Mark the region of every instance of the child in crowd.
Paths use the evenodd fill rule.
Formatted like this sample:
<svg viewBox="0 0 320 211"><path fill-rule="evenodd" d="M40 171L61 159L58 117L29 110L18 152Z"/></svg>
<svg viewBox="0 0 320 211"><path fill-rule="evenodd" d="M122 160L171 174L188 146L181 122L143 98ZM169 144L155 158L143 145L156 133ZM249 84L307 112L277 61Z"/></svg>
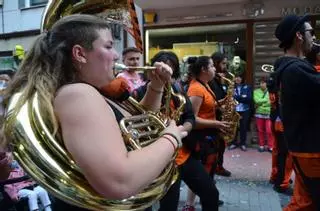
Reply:
<svg viewBox="0 0 320 211"><path fill-rule="evenodd" d="M51 211L51 202L48 195L47 191L35 183L34 181L30 180L26 180L21 182L5 185L4 189L10 198L14 201L18 201L23 198L27 197L28 199L29 210L32 211L39 210L38 201L38 197L44 208L44 211ZM12 159L12 155L7 153L7 155L9 158L9 165L11 170L8 179L12 179L21 177L25 176L25 172L23 170L16 161Z"/></svg>

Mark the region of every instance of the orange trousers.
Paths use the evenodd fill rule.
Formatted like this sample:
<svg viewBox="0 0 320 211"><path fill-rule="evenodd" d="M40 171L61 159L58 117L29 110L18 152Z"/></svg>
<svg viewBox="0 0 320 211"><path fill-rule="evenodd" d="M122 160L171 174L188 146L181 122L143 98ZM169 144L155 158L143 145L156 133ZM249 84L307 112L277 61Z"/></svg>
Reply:
<svg viewBox="0 0 320 211"><path fill-rule="evenodd" d="M291 201L287 207L282 210L287 211L320 211L320 153L291 153L292 157L294 160L294 170L296 175L295 180L293 196L292 195Z"/></svg>
<svg viewBox="0 0 320 211"><path fill-rule="evenodd" d="M285 189L289 187L290 183L290 179L293 171L293 166L291 156L288 151L282 132L277 132L273 131L274 139L272 155L272 169L270 178L270 182L271 180L275 186Z"/></svg>

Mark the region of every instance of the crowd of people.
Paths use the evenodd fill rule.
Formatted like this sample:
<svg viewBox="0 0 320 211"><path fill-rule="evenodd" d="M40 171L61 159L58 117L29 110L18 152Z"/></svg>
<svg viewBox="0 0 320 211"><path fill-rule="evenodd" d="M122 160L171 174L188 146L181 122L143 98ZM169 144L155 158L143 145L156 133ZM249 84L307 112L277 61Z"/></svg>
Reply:
<svg viewBox="0 0 320 211"><path fill-rule="evenodd" d="M189 189L186 203L182 211L195 211L195 197L199 196L203 211L216 211L224 202L219 199L219 192L215 184L214 174L230 177L233 173L226 169L222 162L227 144L221 137L234 123L221 120L224 110L219 106L226 96L228 85L223 79L228 75L227 58L221 52L215 52L210 56L191 57L188 59L190 79L188 83L180 79L179 59L173 52L161 51L152 58L151 65L156 68L146 76L133 71L129 68L115 77L113 72L114 64L120 57L113 47L113 40L107 24L99 18L89 15L70 15L59 20L48 33L41 34L23 61L8 87L4 100L6 103L15 92L23 90L27 98L37 91L49 114L49 119L63 138L64 145L82 171L84 176L95 190L105 198L122 199L138 193L159 175L176 154L175 161L178 167L179 177L160 201L160 210L175 211L178 207L181 180L185 182ZM275 72L268 78L261 78L259 87L255 90L246 82L242 71L234 76L234 99L237 103L234 108L241 116L238 128L239 132L228 146L230 150L240 147L243 152L247 150L247 133L252 113L257 125L260 152L267 151L272 152L272 170L270 181L277 192L284 192L289 189L292 170L296 174L292 199L285 211L302 210L318 211L320 207L318 198L320 194L320 137L318 132L320 115L317 98L320 89L319 62L319 47L313 46L314 38L314 31L308 21L308 17L287 16L280 22L274 34L280 41L279 47L284 50L284 55L275 62ZM125 117L133 115L120 104L128 97L133 96L146 110L157 111L166 103L167 92L171 92L167 85L171 85L172 91L185 97L186 103L178 120L170 122L165 129L153 143L139 150L127 151L118 125L117 116ZM38 210L37 198L39 198L45 210L51 210L51 202L47 192L33 181L29 180L5 187L8 194L15 202L24 197L28 198L30 210ZM9 167L9 178L20 177L25 174L16 162L11 160L9 152L1 151L1 165ZM143 52L131 46L122 52L123 63L129 67L140 66L140 59ZM173 111L179 107L179 100L175 95L171 95L169 110ZM85 210L61 201L59 209L70 210ZM2 139L2 146L4 150L8 144Z"/></svg>

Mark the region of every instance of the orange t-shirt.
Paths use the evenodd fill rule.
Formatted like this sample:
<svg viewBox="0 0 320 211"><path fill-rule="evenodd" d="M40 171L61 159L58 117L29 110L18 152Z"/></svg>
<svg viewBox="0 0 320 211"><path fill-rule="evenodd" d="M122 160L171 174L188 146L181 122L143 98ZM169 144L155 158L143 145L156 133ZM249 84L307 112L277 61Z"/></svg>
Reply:
<svg viewBox="0 0 320 211"><path fill-rule="evenodd" d="M186 162L186 161L189 157L191 153L186 147L183 146L179 149L178 150L177 156L175 160L175 161L178 166L181 165ZM172 99L170 102L170 107L173 112L176 109L174 103Z"/></svg>
<svg viewBox="0 0 320 211"><path fill-rule="evenodd" d="M189 97L196 96L201 97L203 100L199 110L197 116L201 118L211 120L215 120L216 118L215 110L216 108L216 100L215 95L208 86L208 88L207 88L199 82L198 81L193 79L190 83L187 95L188 94Z"/></svg>
<svg viewBox="0 0 320 211"><path fill-rule="evenodd" d="M175 160L175 161L178 166L181 165L186 162L186 161L189 157L191 153L190 150L189 151L186 147L182 146L183 147L179 149L178 152L177 156Z"/></svg>

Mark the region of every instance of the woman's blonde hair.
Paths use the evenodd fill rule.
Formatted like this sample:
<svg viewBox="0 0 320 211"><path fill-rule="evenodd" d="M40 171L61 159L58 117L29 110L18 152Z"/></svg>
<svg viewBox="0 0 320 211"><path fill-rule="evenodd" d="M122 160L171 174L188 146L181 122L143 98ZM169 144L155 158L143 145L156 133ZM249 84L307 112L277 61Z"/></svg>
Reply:
<svg viewBox="0 0 320 211"><path fill-rule="evenodd" d="M80 45L88 50L92 50L92 44L98 37L98 30L109 28L109 23L102 19L92 15L77 14L64 17L54 24L51 30L38 36L22 63L6 91L5 102L8 102L9 98L15 93L22 91L22 98L18 104L14 109L14 111L18 111L25 102L29 98L36 92L38 93L42 108L44 108L46 116L53 126L53 131L56 132L58 128L58 124L53 111L53 102L56 92L61 86L72 83L77 81L77 70L74 65L72 59L72 47L77 44Z"/></svg>

